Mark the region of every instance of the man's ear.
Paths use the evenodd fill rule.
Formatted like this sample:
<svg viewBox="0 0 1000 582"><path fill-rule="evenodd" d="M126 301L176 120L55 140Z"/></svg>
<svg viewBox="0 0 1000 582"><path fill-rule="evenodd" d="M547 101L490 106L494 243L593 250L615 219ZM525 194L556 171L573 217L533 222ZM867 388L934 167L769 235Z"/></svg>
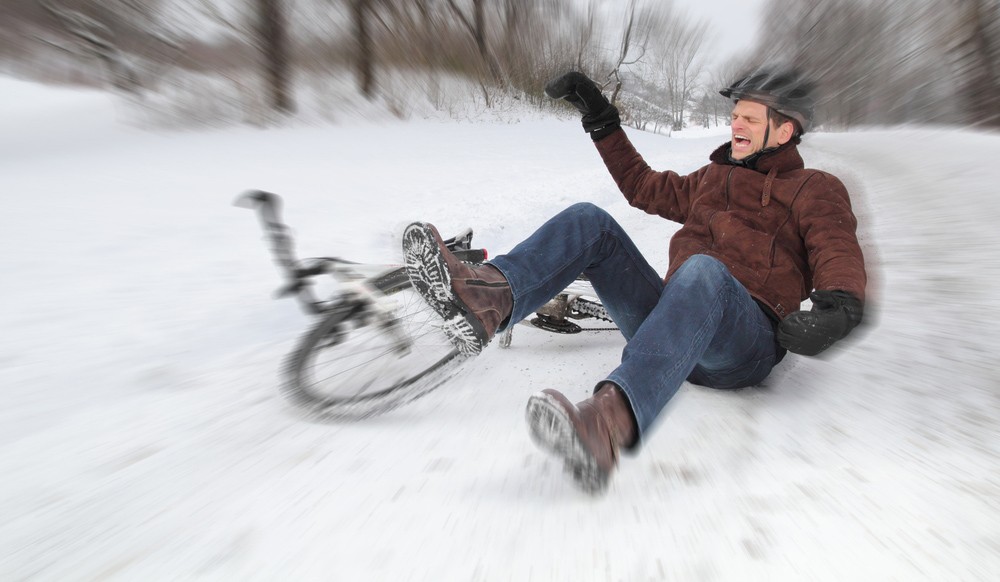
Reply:
<svg viewBox="0 0 1000 582"><path fill-rule="evenodd" d="M788 121L781 124L777 129L777 139L779 145L784 145L791 139L795 132L795 123Z"/></svg>

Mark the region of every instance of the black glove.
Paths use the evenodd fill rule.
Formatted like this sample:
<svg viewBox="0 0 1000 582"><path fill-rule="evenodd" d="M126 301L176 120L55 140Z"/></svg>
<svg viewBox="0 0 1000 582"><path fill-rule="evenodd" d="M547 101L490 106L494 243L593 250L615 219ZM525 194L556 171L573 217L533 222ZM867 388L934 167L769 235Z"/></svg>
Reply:
<svg viewBox="0 0 1000 582"><path fill-rule="evenodd" d="M813 303L811 311L798 311L791 314L780 323L777 334L777 338L781 346L794 353L809 356L817 355L845 336L861 322L863 315L863 303L848 292L839 290L814 291L810 296Z"/></svg>
<svg viewBox="0 0 1000 582"><path fill-rule="evenodd" d="M596 84L582 73L576 72L569 72L549 82L545 88L545 92L550 98L566 100L583 114L582 123L585 131L589 132L594 141L598 141L611 134L621 126L620 116L617 108L604 97Z"/></svg>

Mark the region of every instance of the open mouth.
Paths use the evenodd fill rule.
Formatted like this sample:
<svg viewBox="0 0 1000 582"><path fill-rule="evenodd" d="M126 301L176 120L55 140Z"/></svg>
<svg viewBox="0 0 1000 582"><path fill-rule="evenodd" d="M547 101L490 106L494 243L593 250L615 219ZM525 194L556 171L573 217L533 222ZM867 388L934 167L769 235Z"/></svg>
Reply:
<svg viewBox="0 0 1000 582"><path fill-rule="evenodd" d="M735 146L741 147L745 147L750 145L751 141L749 137L738 134L733 135L733 142Z"/></svg>

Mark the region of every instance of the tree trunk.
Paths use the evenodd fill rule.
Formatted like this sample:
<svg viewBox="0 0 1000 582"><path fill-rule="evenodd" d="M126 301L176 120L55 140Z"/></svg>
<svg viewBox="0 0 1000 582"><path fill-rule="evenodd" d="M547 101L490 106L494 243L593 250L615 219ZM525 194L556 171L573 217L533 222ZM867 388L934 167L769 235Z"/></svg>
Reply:
<svg viewBox="0 0 1000 582"><path fill-rule="evenodd" d="M504 79L500 67L490 52L487 42L484 8L483 0L474 0L475 36L476 45L481 57L487 65L494 82L498 85L504 85Z"/></svg>
<svg viewBox="0 0 1000 582"><path fill-rule="evenodd" d="M505 85L504 77L500 67L490 52L486 36L486 30L484 4L484 0L473 0L473 18L471 22L453 0L447 0L448 6L472 36L480 56L487 67L494 82L499 86Z"/></svg>
<svg viewBox="0 0 1000 582"><path fill-rule="evenodd" d="M289 79L290 75L290 66L287 47L287 34L282 2L281 0L258 0L260 46L265 63L266 79L268 87L268 103L272 110L285 114L294 112Z"/></svg>
<svg viewBox="0 0 1000 582"><path fill-rule="evenodd" d="M991 6L982 0L969 0L962 4L963 12L960 23L960 38L956 47L959 72L959 86L969 124L991 127L1000 127L1000 106L997 97L1000 86L988 30Z"/></svg>
<svg viewBox="0 0 1000 582"><path fill-rule="evenodd" d="M357 50L357 72L359 87L363 95L369 100L373 99L375 91L375 69L374 48L369 27L369 18L371 6L370 0L353 0L351 4Z"/></svg>

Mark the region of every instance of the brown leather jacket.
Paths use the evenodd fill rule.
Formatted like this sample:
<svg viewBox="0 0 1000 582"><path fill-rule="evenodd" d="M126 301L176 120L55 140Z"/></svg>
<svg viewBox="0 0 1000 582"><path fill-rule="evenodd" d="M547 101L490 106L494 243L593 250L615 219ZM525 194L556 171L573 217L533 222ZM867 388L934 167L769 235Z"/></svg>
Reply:
<svg viewBox="0 0 1000 582"><path fill-rule="evenodd" d="M846 188L834 175L806 168L796 146L792 142L761 156L753 170L731 163L728 142L713 152L708 165L686 176L651 170L621 130L595 143L614 180L632 206L683 224L670 241L668 278L693 254L706 254L721 260L757 301L769 308L780 319L797 310L812 290L846 290L864 302L867 279L863 256L856 235L857 224Z"/></svg>

